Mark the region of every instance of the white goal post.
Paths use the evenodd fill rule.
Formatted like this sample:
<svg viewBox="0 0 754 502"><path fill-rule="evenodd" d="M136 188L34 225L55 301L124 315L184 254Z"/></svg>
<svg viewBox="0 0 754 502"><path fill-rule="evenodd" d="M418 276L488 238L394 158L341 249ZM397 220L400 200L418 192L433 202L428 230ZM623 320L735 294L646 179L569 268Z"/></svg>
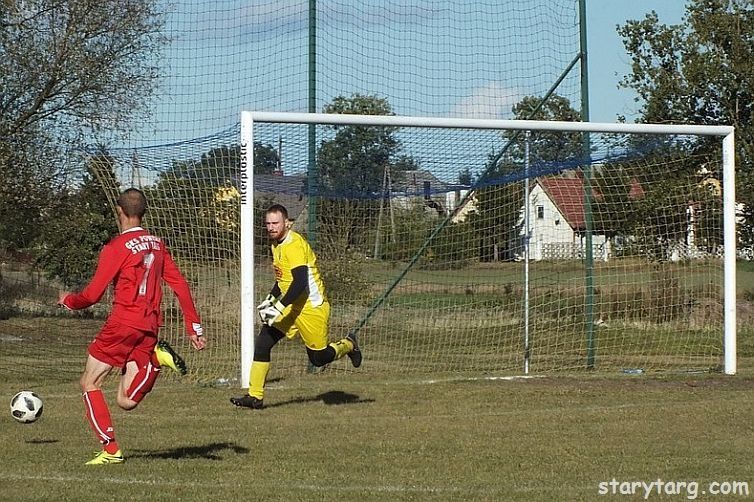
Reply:
<svg viewBox="0 0 754 502"><path fill-rule="evenodd" d="M239 189L240 193L241 253L241 386L247 388L255 334L256 300L254 289L254 226L260 224L254 213L254 159L255 125L262 123L344 126L381 126L397 128L410 127L430 129L435 128L469 129L507 131L549 131L579 133L595 133L710 136L721 138L723 242L723 372L731 376L736 373L736 238L734 127L728 126L605 123L447 118L395 116L374 116L326 114L261 112L243 111L241 115L241 159Z"/></svg>

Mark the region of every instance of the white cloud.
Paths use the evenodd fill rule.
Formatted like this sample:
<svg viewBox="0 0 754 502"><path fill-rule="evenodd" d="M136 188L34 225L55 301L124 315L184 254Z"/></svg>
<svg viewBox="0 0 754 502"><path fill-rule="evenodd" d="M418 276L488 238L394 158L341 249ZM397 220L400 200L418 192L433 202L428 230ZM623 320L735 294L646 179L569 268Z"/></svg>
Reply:
<svg viewBox="0 0 754 502"><path fill-rule="evenodd" d="M451 111L451 116L461 118L494 119L508 119L513 118L512 109L513 105L520 101L524 96L515 90L504 87L500 82L492 82L484 86L475 88L470 95L464 98L453 107Z"/></svg>

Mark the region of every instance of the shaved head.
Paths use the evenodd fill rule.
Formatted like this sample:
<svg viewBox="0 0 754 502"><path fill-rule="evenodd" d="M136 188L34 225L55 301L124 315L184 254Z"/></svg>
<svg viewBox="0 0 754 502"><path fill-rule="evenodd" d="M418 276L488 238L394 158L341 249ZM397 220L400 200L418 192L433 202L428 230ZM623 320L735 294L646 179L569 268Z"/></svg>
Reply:
<svg viewBox="0 0 754 502"><path fill-rule="evenodd" d="M117 201L118 205L126 216L142 218L146 211L147 203L146 198L143 192L135 188L129 188L120 195Z"/></svg>

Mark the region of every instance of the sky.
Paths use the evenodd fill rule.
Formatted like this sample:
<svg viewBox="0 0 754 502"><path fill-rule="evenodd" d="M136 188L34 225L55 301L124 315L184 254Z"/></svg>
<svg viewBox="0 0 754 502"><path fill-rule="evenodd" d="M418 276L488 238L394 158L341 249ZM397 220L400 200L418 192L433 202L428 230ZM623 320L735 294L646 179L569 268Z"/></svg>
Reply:
<svg viewBox="0 0 754 502"><path fill-rule="evenodd" d="M175 42L168 58L174 79L169 82L166 98L158 103L158 129L134 128L131 145L161 145L177 143L193 138L209 138L216 143L228 140L212 138L220 132L234 134L233 125L237 122L239 110L302 111L306 108L306 51L291 51L289 46L306 47L307 12L305 0L229 0L225 9L210 0L183 0L181 14L173 19L170 29ZM434 34L434 26L446 26L449 13L422 9L425 0L385 0L386 9L381 0L334 0L324 5L318 27L331 35L319 41L320 65L340 68L338 83L351 92L372 93L382 85L399 93L390 97L398 115L429 115L483 118L512 118L512 105L532 90L526 88L528 81L503 80L526 64L525 57L507 58L496 37L477 30L469 42L462 36L468 27L461 18L453 42L460 67L474 72L470 82L458 76L464 73L447 62L446 51L398 53L404 48L392 47L375 25L386 24L386 29L406 30L410 44L421 45ZM630 71L629 58L615 29L630 19L641 19L654 8L663 24L675 24L681 22L686 0L586 0L590 87L590 119L596 122L616 122L619 114L631 121L639 117L632 90L618 88L618 82ZM425 70L405 71L395 80L389 71L365 71L357 59L337 59L345 56L338 48L350 44L349 37L370 38L401 57L385 58L381 53L361 58L378 66L397 60L399 64L428 64L438 75ZM481 21L488 33L498 29L512 37L525 36L537 20L531 11L547 7L550 0L527 0L509 16ZM554 3L567 11L564 23L574 22L568 36L577 35L576 0ZM411 93L399 94L417 84L409 79L418 79L431 91L429 100L413 100ZM356 14L341 7L364 5L367 24L351 17ZM560 65L571 60L577 47L569 44L557 57ZM325 82L317 83L323 101L342 88L325 88ZM578 79L563 84L573 100L578 94ZM488 44L492 49L476 52L463 43ZM545 32L539 41L547 48L552 43ZM535 81L531 85L541 90L549 82ZM495 0L479 2L480 7L495 5ZM446 5L432 1L430 5Z"/></svg>
<svg viewBox="0 0 754 502"><path fill-rule="evenodd" d="M549 0L529 0L518 6L515 1L505 5L506 16L448 18L448 12L464 2L438 2L434 0L384 1L335 0L321 3L317 29L324 33L318 42L318 65L324 76L318 83L318 97L324 102L341 92L375 93L384 88L397 114L489 118L512 118L511 107L525 95L548 88L536 72L527 78L526 54L504 55L526 49L516 45L516 37L531 36L527 30L540 30L537 8L561 21L551 33L546 30L526 43L553 48L556 64L544 68L551 73L572 59L577 46L557 46L557 39L572 19L571 36L578 35L577 0L548 4ZM308 16L305 0L228 0L226 9L209 0L181 0L179 14L171 18L170 35L175 41L165 59L171 64L165 98L158 105L165 129L155 134L144 130L147 140L161 137L167 141L187 137L201 137L233 124L240 109L303 111L306 107L307 66L306 53ZM620 114L631 120L636 118L638 106L631 90L617 88L619 80L630 71L629 59L615 28L631 19L641 19L654 8L664 24L681 22L686 0L586 0L590 82L591 121L615 122ZM577 81L563 83L565 95L578 100ZM481 0L469 12L482 12L493 7L495 0ZM402 29L401 46L392 46L389 35ZM372 45L391 55L359 53ZM338 78L331 81L325 77L334 66L339 69ZM406 91L419 84L423 90L416 98ZM453 44L446 50L426 50L434 44ZM499 41L493 34L496 29L506 35ZM357 47L356 51L339 51L339 47ZM454 51L454 59L447 56L448 50ZM176 124L185 130L177 133ZM460 78L468 71L469 79Z"/></svg>
<svg viewBox="0 0 754 502"><path fill-rule="evenodd" d="M639 104L634 102L635 93L628 89L618 89L617 85L624 75L630 73L630 61L620 38L616 31L616 25L623 25L628 20L639 20L644 18L647 13L653 10L657 12L660 22L664 24L676 24L681 23L686 2L682 0L587 0L587 40L589 64L590 118L592 122L616 122L618 115L624 115L630 123L637 117Z"/></svg>

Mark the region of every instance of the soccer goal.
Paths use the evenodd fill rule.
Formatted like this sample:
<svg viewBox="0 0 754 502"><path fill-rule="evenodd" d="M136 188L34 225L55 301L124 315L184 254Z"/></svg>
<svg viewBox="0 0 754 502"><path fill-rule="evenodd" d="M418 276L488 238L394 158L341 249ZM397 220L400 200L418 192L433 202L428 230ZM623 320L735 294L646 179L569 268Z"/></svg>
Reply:
<svg viewBox="0 0 754 502"><path fill-rule="evenodd" d="M585 123L253 112L241 113L241 288L242 378L247 374L253 348L255 306L273 282L266 243L255 242L253 229L262 225L257 210L272 202L284 203L295 220L295 229L306 235L316 249L332 305L331 336L358 335L365 354L364 372L421 373L443 376L570 372L593 370L611 372L709 371L736 372L734 129L726 126ZM259 145L274 145L279 160L271 169L254 162ZM278 365L302 366L302 358L280 358ZM327 370L348 372L348 366L335 363Z"/></svg>

